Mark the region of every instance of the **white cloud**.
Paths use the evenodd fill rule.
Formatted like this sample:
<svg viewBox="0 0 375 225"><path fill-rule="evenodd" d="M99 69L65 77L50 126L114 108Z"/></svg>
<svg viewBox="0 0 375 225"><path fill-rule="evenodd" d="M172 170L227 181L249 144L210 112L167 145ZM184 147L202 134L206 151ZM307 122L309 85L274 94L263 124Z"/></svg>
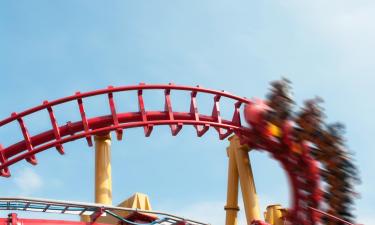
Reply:
<svg viewBox="0 0 375 225"><path fill-rule="evenodd" d="M27 196L32 194L38 191L43 187L44 183L42 179L35 171L30 168L25 168L19 172L17 176L17 177L14 178L14 182L17 188L18 194L18 195L22 195Z"/></svg>

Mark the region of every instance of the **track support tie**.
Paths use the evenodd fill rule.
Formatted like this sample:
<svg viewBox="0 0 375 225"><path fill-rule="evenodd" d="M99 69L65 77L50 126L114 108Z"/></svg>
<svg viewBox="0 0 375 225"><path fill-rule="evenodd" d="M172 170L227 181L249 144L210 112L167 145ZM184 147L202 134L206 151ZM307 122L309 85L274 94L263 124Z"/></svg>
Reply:
<svg viewBox="0 0 375 225"><path fill-rule="evenodd" d="M237 126L241 126L240 108L242 104L243 103L239 101L234 104L234 109L235 107L232 119L232 123L236 125Z"/></svg>
<svg viewBox="0 0 375 225"><path fill-rule="evenodd" d="M165 106L164 108L167 113L168 113L169 119L171 121L175 121L174 118L171 102L170 95L170 89L166 89L164 93L165 95ZM176 136L181 130L183 125L181 124L183 123L178 123L176 124L172 124L170 125L172 136ZM170 83L169 85L174 85Z"/></svg>
<svg viewBox="0 0 375 225"><path fill-rule="evenodd" d="M214 106L212 112L212 117L216 120L214 121L222 125L222 119L220 113L220 106L219 102L221 97L220 95L216 95L214 98ZM233 131L229 129L226 129L226 132L223 132L223 129L219 127L215 127L215 129L219 134L219 139L222 140L226 138L230 135L231 135Z"/></svg>
<svg viewBox="0 0 375 225"><path fill-rule="evenodd" d="M196 122L198 122L200 121L198 109L196 97L197 95L197 91L192 91L191 94L190 114L191 114ZM198 137L202 137L209 129L211 127L207 124L202 125L204 126L196 125L194 125L195 130L196 128L197 135ZM198 86L197 86L198 88L200 87Z"/></svg>
<svg viewBox="0 0 375 225"><path fill-rule="evenodd" d="M19 124L25 141L28 152L33 152L34 148L33 147L29 133L26 127L22 117L18 117L17 120ZM35 156L33 153L32 155L26 158L26 161L33 165L37 165L37 161ZM17 113L13 112L15 113L12 113L12 117L17 117Z"/></svg>
<svg viewBox="0 0 375 225"><path fill-rule="evenodd" d="M49 104L48 101L44 101L43 104L48 107L47 108L49 115L55 137L58 142L61 141L61 137L59 127L56 120L52 107L47 104ZM64 154L64 150L62 144L56 144L56 148L58 152L62 155Z"/></svg>
<svg viewBox="0 0 375 225"><path fill-rule="evenodd" d="M83 125L85 134L85 137L90 148L91 147L93 146L93 144L92 140L91 135L87 134L89 133L89 126L87 118L85 112L82 98L78 98L77 100L79 107L79 109ZM81 93L80 92L76 92L76 94L78 97Z"/></svg>
<svg viewBox="0 0 375 225"><path fill-rule="evenodd" d="M141 114L142 121L145 123L144 130L145 136L148 137L149 137L153 129L153 125L148 123L147 115L145 109L144 102L142 94L143 94L143 90L141 89L139 89L137 95L138 93L138 99L139 111ZM145 85L144 83L140 83L140 85Z"/></svg>
<svg viewBox="0 0 375 225"><path fill-rule="evenodd" d="M0 143L0 166L4 165L5 164L7 160L6 159L3 151L3 147ZM8 167L3 167L5 168L0 169L0 176L5 177L9 177L11 176L10 171Z"/></svg>
<svg viewBox="0 0 375 225"><path fill-rule="evenodd" d="M113 125L116 126L120 125L119 124L119 122L117 114L114 100L112 91L108 93L109 104L113 121ZM118 141L122 140L123 134L123 130L119 128L117 129L116 130L116 135ZM109 90L113 89L113 86L109 86L108 88Z"/></svg>

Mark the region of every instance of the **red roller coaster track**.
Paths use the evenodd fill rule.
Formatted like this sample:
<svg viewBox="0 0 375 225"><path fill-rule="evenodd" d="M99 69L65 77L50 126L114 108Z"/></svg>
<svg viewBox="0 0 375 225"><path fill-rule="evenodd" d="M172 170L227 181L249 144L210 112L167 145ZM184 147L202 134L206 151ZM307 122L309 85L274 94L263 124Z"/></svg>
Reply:
<svg viewBox="0 0 375 225"><path fill-rule="evenodd" d="M242 105L252 103L248 99L236 96L224 91L217 91L198 87L181 86L172 84L166 85L151 85L142 83L134 86L112 87L95 91L83 93L78 92L74 95L53 101L45 101L40 105L20 113L13 113L10 117L0 121L0 127L10 123L18 123L24 140L5 147L0 146L0 175L4 177L10 177L10 166L24 159L33 165L37 164L36 154L51 148L55 147L60 154L64 154L63 144L83 138L87 140L88 145L92 147L92 135L105 134L112 131L116 132L118 141L122 139L124 129L138 127L143 127L145 136L150 136L154 126L161 125L169 125L173 136L177 135L184 125L191 125L195 127L198 137L203 136L212 126L218 133L219 139L222 140L233 134L240 136L251 148L267 150L274 158L279 161L287 172L290 180L293 195L293 201L290 219L295 224L314 224L319 220L313 208L317 208L319 199L315 199L319 190L318 183L319 177L316 171L315 161L307 154L296 156L285 150L286 146L282 143L271 139L263 138L253 129L242 125L240 110ZM51 122L51 129L31 137L23 118L39 111L47 111ZM84 102L86 98L105 94L108 99L108 105L111 114L87 119ZM54 107L69 102L76 102L80 112L81 120L76 122L69 122L65 125L60 126L57 122L54 112ZM135 112L116 112L115 93L126 91L136 91L139 110ZM148 111L145 107L143 96L144 90L164 91L165 101L164 111ZM170 96L175 91L182 91L190 94L190 110L186 112L174 112ZM196 96L203 94L211 96L213 101L212 113L208 115L199 114ZM220 111L220 101L223 97L229 99L233 104L233 118L222 118ZM297 168L304 168L303 171Z"/></svg>
<svg viewBox="0 0 375 225"><path fill-rule="evenodd" d="M77 92L75 95L49 102L45 100L43 104L20 113L13 113L10 117L0 121L0 127L13 122L18 121L24 140L4 148L1 147L0 156L0 166L1 176L10 176L9 166L24 159L33 165L37 164L36 154L55 146L60 154L64 154L63 144L72 141L82 138L86 138L88 145L92 147L92 135L115 131L119 140L122 140L122 130L135 127L144 127L145 136L150 136L154 126L161 125L169 125L173 136L177 135L184 125L193 125L196 129L198 137L203 136L210 127L214 127L218 131L220 140L224 139L234 132L237 133L244 133L249 132L248 128L241 126L240 112L239 109L243 103L250 103L247 99L232 95L226 92L206 89L198 87L192 87L172 85L151 85L142 84L135 86L115 87L84 93ZM52 129L43 133L31 137L22 117L24 117L42 110L48 111L51 123ZM82 120L74 123L69 122L65 125L59 127L52 107L76 100ZM91 118L87 118L84 105L84 99L90 97L98 95L107 95L108 97L111 114L99 117ZM131 112L117 113L114 98L114 92L137 91L137 95L139 108L139 112ZM145 90L164 90L165 98L165 111L146 111L142 93ZM172 90L189 91L191 96L190 112L173 112L170 95ZM213 96L213 101L214 105L212 115L199 115L196 97L198 93L205 93ZM220 114L219 102L221 98L228 98L235 101L233 118L229 120L223 119Z"/></svg>

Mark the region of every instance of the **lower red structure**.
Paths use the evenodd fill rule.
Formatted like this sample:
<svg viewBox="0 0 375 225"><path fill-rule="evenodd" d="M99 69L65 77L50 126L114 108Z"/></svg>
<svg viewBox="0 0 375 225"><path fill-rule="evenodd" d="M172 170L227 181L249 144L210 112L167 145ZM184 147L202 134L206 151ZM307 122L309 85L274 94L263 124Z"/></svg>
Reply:
<svg viewBox="0 0 375 225"><path fill-rule="evenodd" d="M108 225L108 224L93 222L81 222L73 221L57 220L35 219L28 219L18 218L18 216L16 213L12 213L5 219L1 219L0 217L0 225L39 225L43 224L44 225ZM157 217L154 217L149 215L136 212L131 214L128 217L124 218L130 222L119 222L120 225L133 225L134 223L141 224L148 224L153 222L157 220ZM184 224L184 222L179 222L180 225Z"/></svg>
<svg viewBox="0 0 375 225"><path fill-rule="evenodd" d="M10 216L9 217L5 219L1 219L0 217L0 225L42 225L40 224L47 225L95 225L106 225L108 224L94 223L79 222L73 221L53 220L32 219L24 219L18 218L17 214L13 213L8 215Z"/></svg>

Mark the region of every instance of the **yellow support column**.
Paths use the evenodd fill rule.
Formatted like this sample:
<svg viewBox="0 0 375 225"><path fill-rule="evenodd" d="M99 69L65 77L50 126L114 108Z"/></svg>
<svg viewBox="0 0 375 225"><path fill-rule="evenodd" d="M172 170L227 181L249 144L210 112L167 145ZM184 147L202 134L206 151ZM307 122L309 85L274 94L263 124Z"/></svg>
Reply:
<svg viewBox="0 0 375 225"><path fill-rule="evenodd" d="M249 147L246 145L241 145L240 140L238 136L233 136L230 140L230 145L235 149L234 153L236 160L240 183L244 204L245 212L248 225L250 225L253 220L260 220L260 213L257 194L256 195L256 190L252 171L248 151L249 153Z"/></svg>
<svg viewBox="0 0 375 225"><path fill-rule="evenodd" d="M110 134L106 134L108 135L94 136L95 144L95 202L101 204L112 205L112 189L111 166L111 139ZM81 221L86 222L90 222L90 216L83 215L81 217Z"/></svg>
<svg viewBox="0 0 375 225"><path fill-rule="evenodd" d="M111 165L111 139L110 134L100 136L95 136L95 202L103 204L112 205L112 188Z"/></svg>
<svg viewBox="0 0 375 225"><path fill-rule="evenodd" d="M237 225L238 221L237 217L239 209L238 204L238 190L239 176L237 168L237 165L235 157L235 150L231 144L227 149L227 154L229 159L228 162L228 180L227 199L227 203L225 207L226 213L226 225ZM234 137L232 137L228 139L230 140Z"/></svg>

